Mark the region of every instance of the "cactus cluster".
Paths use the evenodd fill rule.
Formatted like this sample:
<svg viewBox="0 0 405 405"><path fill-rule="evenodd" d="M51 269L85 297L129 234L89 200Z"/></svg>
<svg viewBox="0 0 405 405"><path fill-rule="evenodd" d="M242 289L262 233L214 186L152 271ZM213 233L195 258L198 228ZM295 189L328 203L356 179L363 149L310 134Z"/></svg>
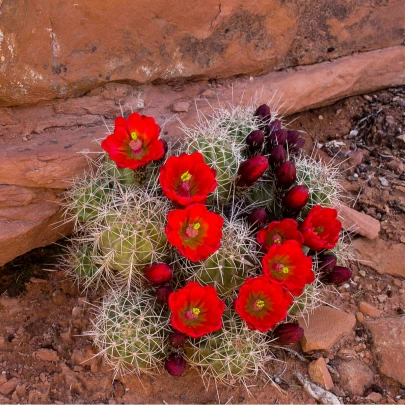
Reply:
<svg viewBox="0 0 405 405"><path fill-rule="evenodd" d="M331 251L332 241L322 239L323 228L318 224L314 233L308 225L306 240L299 231L314 206L332 207L338 205L340 193L336 167L325 165L300 152L304 142L297 131L287 131L266 104L258 108L241 106L215 109L210 117L199 114L199 123L193 128L183 127L184 136L175 155L165 141L159 139L153 118L133 114L127 119L120 117L116 120L117 131L101 143L108 154L95 161L86 176L76 181L67 196L65 205L75 223L75 232L61 266L84 289L112 288L97 309L92 330L88 333L108 362L120 373L132 372L137 374L159 372L164 366L171 375L182 375L187 364L197 369L204 378L213 378L228 384L243 383L257 375L272 358L271 349L274 339L279 338L279 344L287 344L302 337L302 330L290 322L319 305L324 284L334 280L341 282L348 275L338 265L347 265L347 243L340 241ZM270 310L274 303L265 291L253 292L250 312L235 304L240 298L242 289L252 284L259 285L262 280L282 305L274 319L267 318L268 328L265 332L248 320L262 310ZM288 279L295 268L278 256L275 247L283 244L295 251L295 257L305 257L300 285L289 286ZM199 153L200 182L207 179L204 170L212 177L212 182L199 187L192 160ZM324 264L326 251L335 253L338 259L327 268ZM284 235L282 222L286 217L290 231L292 226L298 236ZM315 253L308 247L325 243ZM214 320L203 312L209 306ZM264 227L278 223L276 231ZM331 214L322 212L316 218ZM210 302L203 302L207 294Z"/></svg>

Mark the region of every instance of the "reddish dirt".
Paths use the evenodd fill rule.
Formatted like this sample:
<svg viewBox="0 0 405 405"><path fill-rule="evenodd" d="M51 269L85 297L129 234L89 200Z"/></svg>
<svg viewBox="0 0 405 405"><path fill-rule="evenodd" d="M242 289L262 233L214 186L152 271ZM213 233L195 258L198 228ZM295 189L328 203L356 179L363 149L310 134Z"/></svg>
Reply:
<svg viewBox="0 0 405 405"><path fill-rule="evenodd" d="M271 362L268 367L270 375L276 375L277 387L263 378L254 381L249 394L244 387L232 388L211 384L207 390L196 372L187 369L184 377L176 378L163 374L155 378L148 376L138 379L134 376L116 377L99 358L90 359L95 352L89 339L81 334L89 328L91 316L91 306L86 302L97 303L98 297L82 295L60 271L44 271L43 269L55 270L60 247L55 245L33 251L0 268L0 384L11 380L16 388L0 395L0 403L243 403L315 403L314 399L305 393L292 373L296 370L306 373L307 363L291 357L289 353L276 350L275 357L287 363ZM316 141L324 145L318 152L327 160L331 155L341 164L343 184L357 209L371 215L381 221L382 230L380 234L383 239L405 243L405 177L403 163L405 142L399 139L404 122L405 89L392 89L361 97L353 97L328 107L300 114L290 126L307 131L308 151ZM380 403L402 403L405 393L399 384L380 373L373 355L370 336L359 321L355 329L331 349L304 356L310 361L321 356L327 359L335 386L332 391L347 403L371 403L365 397L372 392L381 393ZM380 275L363 264L357 263L352 265L354 282L335 289L330 288L324 300L346 312L357 313L359 301L375 302L383 317L405 314L405 280L386 275ZM351 358L355 358L368 365L375 374L374 383L360 396L350 395L337 373L337 366ZM353 149L362 153L362 162L356 162L347 155ZM343 142L335 148L331 141ZM352 130L358 130L357 136L349 135ZM383 301L377 300L377 296L387 296ZM299 344L292 348L301 353Z"/></svg>

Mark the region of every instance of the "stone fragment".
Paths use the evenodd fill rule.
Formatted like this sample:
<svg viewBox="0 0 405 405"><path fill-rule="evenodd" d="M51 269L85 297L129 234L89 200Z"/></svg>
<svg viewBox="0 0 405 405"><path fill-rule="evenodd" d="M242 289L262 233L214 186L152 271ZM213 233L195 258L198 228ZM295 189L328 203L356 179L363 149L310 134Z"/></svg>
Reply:
<svg viewBox="0 0 405 405"><path fill-rule="evenodd" d="M364 238L358 238L353 241L354 250L356 251L358 260L365 265L372 268L381 274L388 274L394 276L405 278L405 268L403 260L405 256L405 245L401 243L389 243L379 238L372 240L368 240Z"/></svg>
<svg viewBox="0 0 405 405"><path fill-rule="evenodd" d="M356 323L356 319L354 315L325 306L317 307L307 318L301 318L298 320L299 324L304 330L304 335L301 341L301 345L304 352L309 352L315 350L324 350L330 348L344 336L348 334L354 327Z"/></svg>
<svg viewBox="0 0 405 405"><path fill-rule="evenodd" d="M338 371L340 376L340 386L346 391L353 395L358 395L363 396L365 390L373 384L374 374L370 368L360 360L352 360L350 361L341 363L338 367Z"/></svg>
<svg viewBox="0 0 405 405"><path fill-rule="evenodd" d="M381 393L373 392L366 397L366 399L372 402L373 403L379 403L380 400L381 402L382 397Z"/></svg>
<svg viewBox="0 0 405 405"><path fill-rule="evenodd" d="M361 312L365 315L369 316L373 318L377 318L381 316L381 311L370 304L364 301L361 301L359 305L359 308Z"/></svg>
<svg viewBox="0 0 405 405"><path fill-rule="evenodd" d="M49 349L40 349L35 352L34 351L34 356L38 359L44 361L55 361L53 362L59 361L60 358L59 357L56 351Z"/></svg>
<svg viewBox="0 0 405 405"><path fill-rule="evenodd" d="M348 158L349 163L353 166L357 166L357 165L362 163L364 156L361 150L356 150L355 151L351 151Z"/></svg>
<svg viewBox="0 0 405 405"><path fill-rule="evenodd" d="M16 387L20 382L20 379L14 377L9 380L5 382L0 385L0 393L4 395L8 395L12 393Z"/></svg>
<svg viewBox="0 0 405 405"><path fill-rule="evenodd" d="M396 380L401 384L405 386L405 317L392 317L388 318L383 318L376 320L370 320L364 323L371 333L374 350L373 353L381 372L387 376Z"/></svg>
<svg viewBox="0 0 405 405"><path fill-rule="evenodd" d="M373 239L377 238L381 228L379 221L372 217L366 214L357 211L343 204L339 209L339 219L341 220L343 228L349 231L352 231L369 239Z"/></svg>
<svg viewBox="0 0 405 405"><path fill-rule="evenodd" d="M308 367L308 372L310 377L312 381L320 385L327 390L333 389L333 382L330 374L328 370L327 365L324 358L320 356L320 358L316 360L311 362Z"/></svg>
<svg viewBox="0 0 405 405"><path fill-rule="evenodd" d="M176 101L172 106L172 111L175 112L188 112L190 105L191 104L187 101Z"/></svg>

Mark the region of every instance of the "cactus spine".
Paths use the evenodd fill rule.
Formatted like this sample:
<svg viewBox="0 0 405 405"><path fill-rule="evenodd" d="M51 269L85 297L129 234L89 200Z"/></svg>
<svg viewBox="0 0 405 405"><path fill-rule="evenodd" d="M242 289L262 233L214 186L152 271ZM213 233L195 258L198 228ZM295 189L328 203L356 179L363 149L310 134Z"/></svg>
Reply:
<svg viewBox="0 0 405 405"><path fill-rule="evenodd" d="M167 351L168 317L157 305L154 297L146 293L134 294L126 292L122 293L112 291L103 301L101 308L98 308L93 323L93 330L86 334L94 337L94 343L99 349L108 363L114 367L117 373L153 373L159 370Z"/></svg>

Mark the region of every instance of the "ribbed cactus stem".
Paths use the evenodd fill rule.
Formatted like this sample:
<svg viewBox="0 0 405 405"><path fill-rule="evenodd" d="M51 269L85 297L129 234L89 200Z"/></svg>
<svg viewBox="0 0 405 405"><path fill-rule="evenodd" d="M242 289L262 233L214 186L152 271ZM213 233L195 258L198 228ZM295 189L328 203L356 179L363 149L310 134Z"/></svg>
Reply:
<svg viewBox="0 0 405 405"><path fill-rule="evenodd" d="M85 334L94 337L94 343L99 349L108 364L114 367L117 374L134 373L138 375L142 373L155 373L160 371L162 367L162 361L166 354L167 338L169 333L168 324L169 320L167 315L156 305L155 298L146 293L139 293L121 292L111 291L109 296L105 297L101 307L97 309L93 323L92 330Z"/></svg>

